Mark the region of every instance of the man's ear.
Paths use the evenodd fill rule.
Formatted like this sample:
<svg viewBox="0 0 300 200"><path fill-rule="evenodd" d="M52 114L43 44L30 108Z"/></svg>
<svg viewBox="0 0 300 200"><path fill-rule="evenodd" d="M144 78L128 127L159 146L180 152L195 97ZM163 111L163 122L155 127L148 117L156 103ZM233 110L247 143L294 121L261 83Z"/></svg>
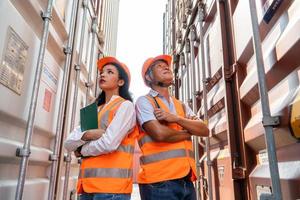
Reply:
<svg viewBox="0 0 300 200"><path fill-rule="evenodd" d="M151 76L150 78L149 74L146 74L145 77L146 80L150 82L152 81Z"/></svg>
<svg viewBox="0 0 300 200"><path fill-rule="evenodd" d="M118 86L120 87L124 85L125 83L126 82L122 79L121 78L118 82Z"/></svg>

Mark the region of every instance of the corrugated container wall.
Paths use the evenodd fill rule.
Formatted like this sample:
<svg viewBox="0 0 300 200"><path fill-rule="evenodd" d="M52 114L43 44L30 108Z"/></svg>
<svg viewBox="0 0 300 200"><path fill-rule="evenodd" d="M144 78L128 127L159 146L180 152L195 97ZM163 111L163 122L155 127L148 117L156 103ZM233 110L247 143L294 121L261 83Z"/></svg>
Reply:
<svg viewBox="0 0 300 200"><path fill-rule="evenodd" d="M211 181L211 199L258 199L262 193L268 193L272 192L268 158L264 135L265 131L262 121L262 111L259 92L256 60L252 38L252 23L250 13L249 1L239 0L220 1L216 0L199 1L183 0L174 0L167 3L175 5L175 28L172 32L176 37L176 43L171 51L166 51L170 46L165 40L164 47L166 53L173 52L175 84L174 92L178 98L191 105L200 117L204 118L204 83L207 94L208 125L210 129L209 149L205 147L206 139L199 139L198 143L200 158L200 194L203 199L208 199L209 187ZM271 115L279 117L279 124L274 126L273 133L275 139L282 194L284 200L300 199L300 146L299 142L300 138L300 61L299 57L300 47L300 2L295 0L288 1L276 0L271 1L255 0L257 12L265 72ZM211 177L208 173L207 153L209 153L211 161ZM170 25L164 30L165 38L169 37ZM192 29L196 34L196 38L192 39ZM268 23L266 18L274 14L274 15ZM170 15L167 8L165 16ZM200 18L203 10L204 18ZM172 23L164 21L164 24ZM203 77L203 67L205 73Z"/></svg>
<svg viewBox="0 0 300 200"><path fill-rule="evenodd" d="M103 1L103 13L107 13L107 15L103 15L102 24L99 30L103 33L105 41L109 41L105 43L104 42L104 47L103 52L105 56L116 56L117 38L118 28L118 24L119 8L120 0L107 0Z"/></svg>
<svg viewBox="0 0 300 200"><path fill-rule="evenodd" d="M23 199L34 200L48 199L48 192L51 187L55 199L62 199L65 176L65 164L63 142L72 127L79 124L79 109L93 100L98 93L96 80L97 72L96 61L99 56L103 56L104 35L103 30L112 31L105 27L104 20L111 10L101 12L106 1L102 0L80 0L75 11L74 39L70 43L72 48L66 48L70 34L71 13L77 1L67 0L56 0L53 6L48 38L39 86L30 150L29 163L27 169L23 195ZM0 200L15 199L15 195L20 167L20 158L16 156L16 149L23 147L26 129L33 91L34 80L43 29L43 22L40 13L46 10L48 1L40 1L34 0L26 2L11 0L2 0L0 4L0 57L1 61L0 66L0 168ZM67 191L67 199L74 198L74 191L78 174L78 162L73 156L70 169L70 181ZM69 51L71 62L66 66L66 58ZM111 51L116 48L116 41L110 47ZM65 102L60 101L65 90ZM71 72L65 75L67 81L63 82L64 73ZM74 123L70 122L74 114ZM62 124L62 131L57 127ZM115 36L109 39L116 40ZM115 20L112 16L111 20Z"/></svg>

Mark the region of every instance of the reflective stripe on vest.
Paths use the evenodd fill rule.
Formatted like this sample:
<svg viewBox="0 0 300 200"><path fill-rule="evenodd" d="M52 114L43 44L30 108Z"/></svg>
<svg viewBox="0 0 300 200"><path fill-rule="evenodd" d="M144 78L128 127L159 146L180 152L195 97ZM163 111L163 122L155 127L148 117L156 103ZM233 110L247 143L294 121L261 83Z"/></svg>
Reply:
<svg viewBox="0 0 300 200"><path fill-rule="evenodd" d="M148 135L144 135L143 137L138 140L139 147L142 148L143 145L147 143L154 142L156 142ZM190 141L193 140L191 138L191 137L186 140Z"/></svg>
<svg viewBox="0 0 300 200"><path fill-rule="evenodd" d="M130 145L120 145L117 149L116 151L119 151L132 154L134 153L134 147Z"/></svg>
<svg viewBox="0 0 300 200"><path fill-rule="evenodd" d="M155 142L149 135L145 135L140 139L138 141L139 147L142 148L142 146L146 143Z"/></svg>
<svg viewBox="0 0 300 200"><path fill-rule="evenodd" d="M140 160L141 164L149 164L155 162L156 162L173 158L187 157L187 156L194 159L194 152L190 150L182 149L178 149L174 150L171 150L162 152L149 155L145 156L141 156ZM188 151L188 155L187 155L187 151Z"/></svg>
<svg viewBox="0 0 300 200"><path fill-rule="evenodd" d="M88 168L81 170L82 172L81 171L82 178L131 178L133 174L132 169L113 168Z"/></svg>

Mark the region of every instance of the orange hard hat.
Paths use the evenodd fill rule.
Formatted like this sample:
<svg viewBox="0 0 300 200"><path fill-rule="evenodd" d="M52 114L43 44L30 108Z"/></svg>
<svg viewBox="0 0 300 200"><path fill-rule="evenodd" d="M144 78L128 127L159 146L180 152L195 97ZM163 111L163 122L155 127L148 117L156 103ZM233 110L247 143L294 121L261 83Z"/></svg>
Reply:
<svg viewBox="0 0 300 200"><path fill-rule="evenodd" d="M155 61L161 60L165 61L170 67L172 61L172 57L169 55L160 55L158 56L149 58L144 62L142 70L142 76L145 84L148 86L146 82L145 76L147 71Z"/></svg>
<svg viewBox="0 0 300 200"><path fill-rule="evenodd" d="M126 73L128 77L129 84L130 84L131 78L130 72L127 66L123 63L118 60L114 57L104 57L100 59L99 59L97 63L98 69L99 70L101 71L104 66L108 64L113 64L115 63L119 65Z"/></svg>

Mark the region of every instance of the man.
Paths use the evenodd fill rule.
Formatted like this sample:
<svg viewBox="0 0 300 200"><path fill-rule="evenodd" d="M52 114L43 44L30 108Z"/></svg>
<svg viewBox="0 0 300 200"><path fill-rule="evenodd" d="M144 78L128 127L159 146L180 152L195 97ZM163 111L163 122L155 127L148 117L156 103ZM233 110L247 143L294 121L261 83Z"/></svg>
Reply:
<svg viewBox="0 0 300 200"><path fill-rule="evenodd" d="M171 69L171 64L172 58L168 55L161 55L156 57L147 59L143 65L142 74L145 84L152 89L146 96L139 97L136 103L137 118L140 126L140 133L138 141L142 154L140 161L141 169L138 176L139 187L142 200L162 200L166 199L171 200L190 200L196 199L195 190L192 181L196 180L196 169L192 144L190 136L194 135L206 137L209 133L207 126L200 120L195 115L190 108L175 98L170 96L168 88L173 82L173 75Z"/></svg>

